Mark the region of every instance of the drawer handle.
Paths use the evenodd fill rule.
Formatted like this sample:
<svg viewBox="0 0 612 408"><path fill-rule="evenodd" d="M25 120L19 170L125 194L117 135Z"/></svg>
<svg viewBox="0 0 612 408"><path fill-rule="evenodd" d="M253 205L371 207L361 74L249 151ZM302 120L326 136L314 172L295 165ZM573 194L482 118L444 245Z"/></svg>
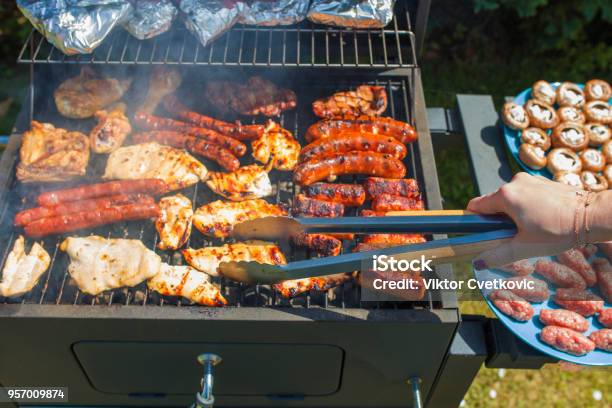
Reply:
<svg viewBox="0 0 612 408"><path fill-rule="evenodd" d="M197 359L199 363L203 365L204 373L201 381L202 391L196 394L196 402L193 408L212 408L214 404L213 387L213 367L222 361L221 357L215 354L209 353L198 355Z"/></svg>
<svg viewBox="0 0 612 408"><path fill-rule="evenodd" d="M417 377L413 377L409 380L413 397L413 407L416 408L422 408L421 392L420 390L421 378Z"/></svg>

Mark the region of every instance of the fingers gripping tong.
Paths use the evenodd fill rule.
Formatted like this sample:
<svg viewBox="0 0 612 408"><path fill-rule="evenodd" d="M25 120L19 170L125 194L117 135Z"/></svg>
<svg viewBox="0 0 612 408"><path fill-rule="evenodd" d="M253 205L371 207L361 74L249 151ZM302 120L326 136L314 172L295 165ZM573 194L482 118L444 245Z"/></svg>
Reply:
<svg viewBox="0 0 612 408"><path fill-rule="evenodd" d="M470 235L354 253L345 254L333 257L317 258L293 262L282 265L274 265L255 262L222 262L218 269L223 276L241 282L270 284L291 279L309 278L359 270L364 262L372 261L374 255L382 255L393 256L397 259L412 259L424 255L434 265L464 260L471 260L474 256L503 244L510 240L516 233L516 225L506 216L484 216L462 211L443 211L421 211L389 212L383 217L300 218L284 217L266 217L248 221L235 225L231 235L240 240L253 239L274 240L287 238L297 233L365 233L369 234L384 233L466 233Z"/></svg>

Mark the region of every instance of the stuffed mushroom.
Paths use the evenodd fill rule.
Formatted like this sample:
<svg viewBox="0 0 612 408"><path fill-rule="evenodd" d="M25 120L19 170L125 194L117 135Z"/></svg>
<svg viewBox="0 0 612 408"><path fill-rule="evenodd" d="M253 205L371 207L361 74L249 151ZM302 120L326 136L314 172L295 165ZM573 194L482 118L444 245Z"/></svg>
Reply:
<svg viewBox="0 0 612 408"><path fill-rule="evenodd" d="M578 155L572 150L568 148L555 148L550 151L547 156L547 169L553 174L560 172L567 172L580 173L582 169L582 164Z"/></svg>
<svg viewBox="0 0 612 408"><path fill-rule="evenodd" d="M556 101L559 106L572 106L577 108L581 108L585 102L585 96L583 90L577 85L573 83L569 82L564 82L557 88L556 93Z"/></svg>
<svg viewBox="0 0 612 408"><path fill-rule="evenodd" d="M556 98L556 94L555 90L549 82L543 80L539 80L532 85L531 92L531 96L535 99L543 102L549 105L554 105Z"/></svg>
<svg viewBox="0 0 612 408"><path fill-rule="evenodd" d="M593 122L597 122L605 124L612 124L612 108L609 103L602 101L596 101L591 101L586 104L584 110L588 121Z"/></svg>
<svg viewBox="0 0 612 408"><path fill-rule="evenodd" d="M508 102L504 104L502 111L502 119L505 124L509 127L516 130L523 130L529 126L529 118L524 108L521 106L513 102Z"/></svg>
<svg viewBox="0 0 612 408"><path fill-rule="evenodd" d="M606 160L602 152L595 149L589 148L584 150L579 153L582 163L582 169L586 171L599 172L603 170L606 164Z"/></svg>
<svg viewBox="0 0 612 408"><path fill-rule="evenodd" d="M560 147L569 148L575 151L580 151L587 147L589 139L581 125L577 123L565 122L555 127L552 133L552 145L557 148Z"/></svg>
<svg viewBox="0 0 612 408"><path fill-rule="evenodd" d="M521 142L529 144L535 146L537 146L546 151L550 148L551 144L550 138L546 132L541 129L533 127L529 127L521 132Z"/></svg>
<svg viewBox="0 0 612 408"><path fill-rule="evenodd" d="M583 171L581 174L581 178L585 189L590 191L597 192L603 191L608 189L608 183L605 177L599 174L589 171Z"/></svg>
<svg viewBox="0 0 612 408"><path fill-rule="evenodd" d="M584 124L586 120L586 117L583 111L577 108L570 106L564 106L557 109L557 114L561 123L564 122L572 122L577 123Z"/></svg>
<svg viewBox="0 0 612 408"><path fill-rule="evenodd" d="M545 103L537 100L531 99L525 104L525 109L529 118L529 123L533 126L545 129L553 128L555 126L559 123L559 119L553 107Z"/></svg>
<svg viewBox="0 0 612 408"><path fill-rule="evenodd" d="M604 80L597 79L593 79L588 81L585 85L584 92L587 100L595 100L608 101L612 96L612 88L608 82Z"/></svg>
<svg viewBox="0 0 612 408"><path fill-rule="evenodd" d="M603 124L592 122L590 122L584 125L584 130L586 134L589 139L589 145L595 147L601 146L609 140L610 140L612 135L609 127Z"/></svg>
<svg viewBox="0 0 612 408"><path fill-rule="evenodd" d="M574 187L576 187L580 189L584 189L584 185L581 178L580 174L572 172L565 171L561 171L554 174L554 180L561 183Z"/></svg>
<svg viewBox="0 0 612 408"><path fill-rule="evenodd" d="M546 152L540 147L532 145L533 144L523 143L519 149L519 156L520 160L530 168L536 170L541 169L545 167L547 163Z"/></svg>
<svg viewBox="0 0 612 408"><path fill-rule="evenodd" d="M606 179L608 183L608 187L609 189L612 188L612 164L609 164L604 168L603 173L603 174Z"/></svg>

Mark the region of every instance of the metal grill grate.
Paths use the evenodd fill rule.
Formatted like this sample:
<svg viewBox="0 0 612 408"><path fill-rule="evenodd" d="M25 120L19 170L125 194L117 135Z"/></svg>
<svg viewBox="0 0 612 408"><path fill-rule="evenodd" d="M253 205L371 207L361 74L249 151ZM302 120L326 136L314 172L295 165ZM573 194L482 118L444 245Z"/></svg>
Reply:
<svg viewBox="0 0 612 408"><path fill-rule="evenodd" d="M377 30L335 28L317 25L306 21L294 26L284 27L259 27L238 25L204 48L195 37L177 22L172 30L149 40L140 41L121 28L117 29L90 55L67 56L53 46L36 29L31 32L18 57L19 63L54 64L168 64L222 66L311 67L340 67L383 68L416 67L415 37L411 29L410 16L402 2L398 2L394 19L386 28Z"/></svg>
<svg viewBox="0 0 612 408"><path fill-rule="evenodd" d="M69 257L58 248L64 237L46 237L42 243L52 257L50 268L35 288L23 297L9 299L0 297L0 303L13 303L94 305L98 304L151 305L185 305L186 300L164 297L148 290L144 283L136 287L113 290L96 297L82 294L71 282L67 269ZM266 285L247 286L226 280L219 280L222 292L232 306L330 307L390 307L385 304L364 304L360 302L359 286L352 281L337 288L325 292L311 291L290 300L282 297ZM298 109L287 112L279 119L283 127L293 132L304 146L303 135L307 127L318 119L310 111L311 101L340 89L352 88L363 83L345 75L323 80L303 77L300 82L282 85L290 86L298 96ZM4 265L6 257L18 235L11 225L15 213L24 208L31 207L37 191L13 181L0 215L0 265ZM158 237L153 223L148 221L117 224L71 235L88 235L93 234L111 238L134 238L142 240L148 248L155 249ZM413 123L412 99L408 78L394 78L374 82L386 86L389 97L389 106L387 114L397 119ZM49 90L53 88L49 83L42 85L34 106L34 120L53 122L57 126L88 131L93 125L60 117L56 112ZM270 175L276 191L269 201L289 203L295 195L297 187L291 182L291 173L274 171ZM197 206L219 199L202 183L181 191ZM409 177L416 177L423 186L423 180L418 168L419 160L416 145L409 145L406 163ZM210 245L221 245L222 241L205 237L194 228L189 245L194 248ZM164 261L173 264L184 264L180 252L155 250ZM93 180L103 172L104 160L92 159L88 173ZM438 303L431 300L440 298L430 294L427 301L407 304L402 307L439 307ZM311 255L303 251L293 250L287 256L288 260L302 259ZM191 81L188 88L191 95L198 95L202 85ZM359 181L356 177L349 177L339 181L350 182ZM356 215L356 210L352 209L346 215ZM209 169L214 169L215 165L205 162ZM208 80L214 80L215 76L207 76ZM15 170L7 169L12 176ZM26 122L18 126L28 127ZM395 303L391 307L399 307Z"/></svg>

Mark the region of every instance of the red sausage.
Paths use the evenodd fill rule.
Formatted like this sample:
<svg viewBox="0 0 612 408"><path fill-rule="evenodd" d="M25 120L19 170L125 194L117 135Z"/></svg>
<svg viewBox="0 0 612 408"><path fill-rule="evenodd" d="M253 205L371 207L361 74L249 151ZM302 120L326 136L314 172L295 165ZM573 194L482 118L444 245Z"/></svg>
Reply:
<svg viewBox="0 0 612 408"><path fill-rule="evenodd" d="M140 143L154 141L163 144L169 145L178 148L182 148L216 162L225 169L229 171L236 171L240 166L239 160L228 150L216 144L210 143L205 140L179 132L173 131L150 131L148 132L143 132L133 135L132 138L135 142Z"/></svg>
<svg viewBox="0 0 612 408"><path fill-rule="evenodd" d="M318 181L328 179L329 177L347 174L362 174L375 176L379 176L383 175L394 178L403 178L406 173L406 169L401 161L387 154L354 151L354 152L336 154L327 158L311 160L298 165L294 171L294 180L301 185L308 185Z"/></svg>
<svg viewBox="0 0 612 408"><path fill-rule="evenodd" d="M410 124L387 117L357 116L346 116L336 119L319 121L309 127L305 135L306 142L311 142L323 138L332 137L336 137L347 131L356 133L363 132L383 135L393 137L402 143L407 144L413 142L417 139L417 134L414 128Z"/></svg>
<svg viewBox="0 0 612 408"><path fill-rule="evenodd" d="M169 95L164 98L163 103L165 109L170 113L197 126L211 129L239 140L255 140L262 136L265 130L264 125L248 125L234 124L222 121L191 111L181 103L175 95Z"/></svg>
<svg viewBox="0 0 612 408"><path fill-rule="evenodd" d="M77 187L46 192L39 195L37 201L40 206L52 206L60 203L87 199L91 198L121 194L140 193L155 195L160 195L168 191L168 187L162 180L156 179L142 179L138 180L127 180L113 181L79 186Z"/></svg>
<svg viewBox="0 0 612 408"><path fill-rule="evenodd" d="M598 296L588 290L573 288L558 288L553 299L555 303L556 303L565 309L573 311L582 315L588 317L601 312L604 308L604 301Z"/></svg>
<svg viewBox="0 0 612 408"><path fill-rule="evenodd" d="M556 326L545 326L540 335L540 340L561 351L578 356L586 354L594 350L595 348L595 343L580 333L567 328Z"/></svg>
<svg viewBox="0 0 612 408"><path fill-rule="evenodd" d="M369 177L365 179L364 186L368 198L372 199L377 197L382 194L388 194L406 197L420 197L419 188L416 179L395 179L376 177Z"/></svg>
<svg viewBox="0 0 612 408"><path fill-rule="evenodd" d="M79 212L93 211L134 202L147 198L147 202L154 203L153 198L147 196L119 194L111 196L69 202L47 207L38 207L27 209L16 214L14 226L23 226L36 220L43 218L69 214Z"/></svg>
<svg viewBox="0 0 612 408"><path fill-rule="evenodd" d="M562 264L545 259L539 259L535 264L535 272L543 276L546 280L559 287L564 288L575 288L586 289L586 283L582 277L576 272Z"/></svg>
<svg viewBox="0 0 612 408"><path fill-rule="evenodd" d="M372 210L379 212L400 211L423 210L424 206L423 201L419 198L410 198L386 194L382 194L374 199L371 206Z"/></svg>
<svg viewBox="0 0 612 408"><path fill-rule="evenodd" d="M402 159L407 155L407 150L406 146L392 137L367 133L344 133L336 137L319 139L302 148L298 161L303 162L314 159L319 159L332 156L338 153L357 151L366 151L389 154L397 159Z"/></svg>
<svg viewBox="0 0 612 408"><path fill-rule="evenodd" d="M597 278L598 286L601 292L604 297L608 302L612 302L612 265L607 259L603 258L597 258L593 261L592 265L596 273Z"/></svg>
<svg viewBox="0 0 612 408"><path fill-rule="evenodd" d="M27 236L34 238L38 238L53 234L59 234L118 222L158 217L159 209L156 203L141 202L137 203L111 207L94 211L85 212L81 212L39 219L28 224L23 228Z"/></svg>
<svg viewBox="0 0 612 408"><path fill-rule="evenodd" d="M357 207L363 205L366 197L363 186L352 184L315 183L305 187L303 190L308 197L320 200L342 204L347 207Z"/></svg>
<svg viewBox="0 0 612 408"><path fill-rule="evenodd" d="M563 309L545 309L540 312L539 319L545 326L556 326L565 327L579 332L583 332L587 330L590 324L583 316L575 312Z"/></svg>
<svg viewBox="0 0 612 408"><path fill-rule="evenodd" d="M594 286L597 282L597 278L595 272L584 256L583 252L577 249L571 249L556 256L560 263L570 268L581 275L588 287Z"/></svg>
<svg viewBox="0 0 612 408"><path fill-rule="evenodd" d="M134 116L134 120L138 127L148 131L165 130L170 130L177 131L203 139L207 141L218 145L229 150L238 157L242 157L246 153L247 149L245 144L233 138L221 134L214 130L201 127L195 127L190 124L172 119L159 117L143 112L137 112Z"/></svg>
<svg viewBox="0 0 612 408"><path fill-rule="evenodd" d="M495 290L489 294L489 298L493 303L501 312L518 321L529 321L534 314L534 311L529 302L510 291L506 290Z"/></svg>

